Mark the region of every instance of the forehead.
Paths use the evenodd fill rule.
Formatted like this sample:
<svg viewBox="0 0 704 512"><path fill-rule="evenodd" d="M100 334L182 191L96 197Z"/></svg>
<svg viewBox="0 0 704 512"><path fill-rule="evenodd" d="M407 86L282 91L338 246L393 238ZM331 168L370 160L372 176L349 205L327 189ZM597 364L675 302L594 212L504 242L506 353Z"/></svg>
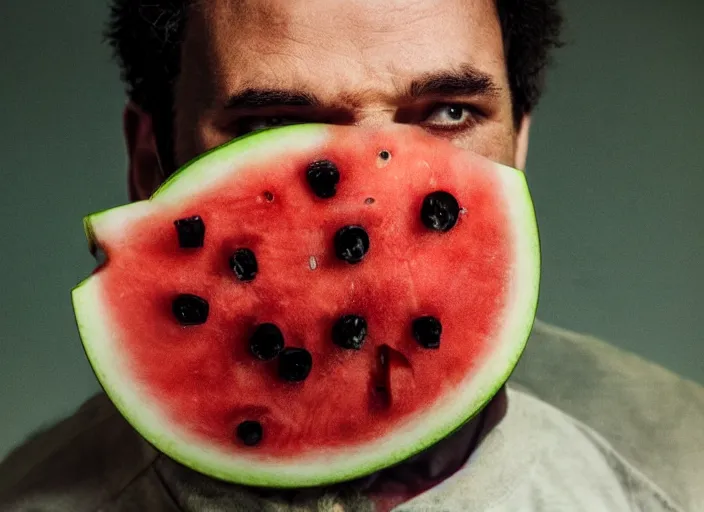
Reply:
<svg viewBox="0 0 704 512"><path fill-rule="evenodd" d="M321 97L364 97L366 101L383 100L396 94L413 78L440 70L456 69L468 64L492 76L499 87L506 87L505 67L500 27L492 0L201 0L190 14L183 51L182 73L197 78L199 92L211 102L216 102L236 90L252 87L293 87L310 90Z"/></svg>

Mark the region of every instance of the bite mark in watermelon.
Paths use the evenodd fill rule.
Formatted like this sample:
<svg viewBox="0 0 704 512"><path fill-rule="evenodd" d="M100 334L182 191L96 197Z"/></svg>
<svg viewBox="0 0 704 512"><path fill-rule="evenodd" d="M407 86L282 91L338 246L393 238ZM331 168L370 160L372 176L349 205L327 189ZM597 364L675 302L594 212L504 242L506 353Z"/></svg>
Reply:
<svg viewBox="0 0 704 512"><path fill-rule="evenodd" d="M534 320L539 284L539 246L535 217L524 174L407 127L379 130L323 125L300 125L269 130L233 141L191 162L167 181L152 198L91 215L83 221L92 248L104 251L107 260L72 292L74 308L84 348L101 385L128 421L154 446L176 460L209 476L243 484L280 487L321 485L362 476L401 461L442 439L475 415L507 379L522 352Z"/></svg>

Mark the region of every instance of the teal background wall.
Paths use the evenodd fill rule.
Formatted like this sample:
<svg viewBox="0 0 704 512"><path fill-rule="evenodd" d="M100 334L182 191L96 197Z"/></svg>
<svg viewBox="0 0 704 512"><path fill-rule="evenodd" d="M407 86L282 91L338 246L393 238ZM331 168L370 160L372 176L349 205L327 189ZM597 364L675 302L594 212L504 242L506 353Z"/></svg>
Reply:
<svg viewBox="0 0 704 512"><path fill-rule="evenodd" d="M653 360L689 378L704 382L704 331L698 322L704 311L704 167L702 163L704 104L704 2L693 0L615 0L601 2L565 1L568 46L559 53L546 96L536 115L528 169L540 221L544 254L544 274L539 317L564 327L590 332ZM31 431L68 413L98 387L81 349L73 321L68 291L92 269L80 221L83 214L126 202L120 115L124 101L121 86L100 34L107 7L97 0L3 0L0 4L0 326L0 457Z"/></svg>

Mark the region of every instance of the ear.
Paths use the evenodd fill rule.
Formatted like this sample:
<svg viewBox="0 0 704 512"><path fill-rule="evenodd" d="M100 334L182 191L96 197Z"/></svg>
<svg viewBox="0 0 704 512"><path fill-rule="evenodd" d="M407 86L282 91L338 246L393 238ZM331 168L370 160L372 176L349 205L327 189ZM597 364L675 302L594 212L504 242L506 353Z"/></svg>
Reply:
<svg viewBox="0 0 704 512"><path fill-rule="evenodd" d="M522 118L517 132L514 162L514 167L521 170L525 170L527 158L529 142L529 136L531 120L530 114L525 114Z"/></svg>
<svg viewBox="0 0 704 512"><path fill-rule="evenodd" d="M123 131L127 147L128 159L128 177L129 197L131 201L135 201L149 198L163 180L164 176L160 165L151 116L130 100L123 111Z"/></svg>

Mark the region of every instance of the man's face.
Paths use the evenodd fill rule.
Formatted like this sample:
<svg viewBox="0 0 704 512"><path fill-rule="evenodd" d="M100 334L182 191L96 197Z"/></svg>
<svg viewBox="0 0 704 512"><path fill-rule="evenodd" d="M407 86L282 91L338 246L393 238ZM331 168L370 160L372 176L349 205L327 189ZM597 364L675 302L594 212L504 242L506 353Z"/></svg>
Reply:
<svg viewBox="0 0 704 512"><path fill-rule="evenodd" d="M201 0L189 15L175 100L175 160L179 166L198 154L247 131L266 126L309 121L374 126L404 122L420 126L432 134L506 164L516 166L517 134L511 112L511 103L500 28L493 0L347 0L343 2L327 0Z"/></svg>

